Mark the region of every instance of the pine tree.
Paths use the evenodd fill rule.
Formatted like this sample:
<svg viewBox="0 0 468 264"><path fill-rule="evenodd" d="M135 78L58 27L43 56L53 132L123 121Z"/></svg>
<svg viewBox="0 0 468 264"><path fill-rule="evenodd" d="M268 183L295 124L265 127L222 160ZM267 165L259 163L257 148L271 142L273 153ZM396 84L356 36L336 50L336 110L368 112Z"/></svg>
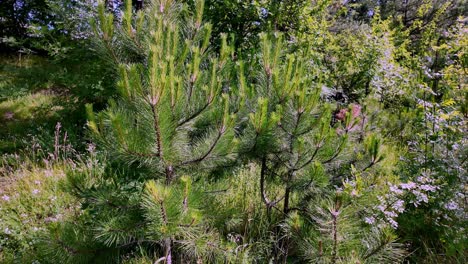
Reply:
<svg viewBox="0 0 468 264"><path fill-rule="evenodd" d="M111 259L130 253L140 247L155 248L154 255L165 263L200 262L211 262L218 258L227 258L225 246L214 231L203 220L201 188L192 188L191 181L231 161L234 156L237 143L234 136L235 115L231 113L231 104L230 78L232 49L223 35L220 55L212 54L209 47L211 25L202 21L203 1L197 1L195 15L186 14L182 5L175 1L167 0L152 1L146 8L133 13L131 1L126 0L121 23L116 22L113 14L106 11L103 3L98 6L98 18L93 22L95 34L99 39L96 44L101 53L114 63L120 81L116 84L118 95L110 101L106 110L95 114L91 105L87 105L88 125L93 139L103 151L108 161L102 160L84 170L69 172L67 188L83 201L83 207L89 215L82 220L87 228L76 229L76 233L85 232L91 242L79 241L70 237L71 227L58 227L53 245L46 243L60 253L59 261L74 263L79 260L78 256L86 256L86 261L101 261L105 251Z"/></svg>
<svg viewBox="0 0 468 264"><path fill-rule="evenodd" d="M235 116L230 113L230 97L224 86L229 85L229 61L232 51L223 37L220 57L209 53L209 44L211 25L202 22L203 1L197 1L195 16L184 21L179 4L172 1L154 1L150 7L134 19L130 1L127 1L122 26L116 30L110 22L112 17L101 12L100 27L97 31L101 35L105 46L112 45L115 38L137 48L142 59L135 61L130 57L121 58L125 51L118 55L111 50L111 55L120 62L118 66L120 79L117 85L120 97L115 101L110 102L108 109L97 116L88 108L90 116L89 126L94 133L97 140L115 160L120 160L132 165L143 166L149 169L151 177L158 180L145 183L146 194L144 204L148 231L156 237L160 237L165 251L165 262L171 264L173 257L173 240L191 236L186 233L193 226L198 226L199 216L189 206L194 206L189 185L190 177L180 178L185 172L193 177L197 171L202 173L221 165L230 158L235 146L234 133L234 124ZM182 192L171 186L176 182L185 182ZM160 183L159 178L165 178L165 184ZM182 27L182 22L188 23L186 28ZM194 253L196 258L201 257Z"/></svg>
<svg viewBox="0 0 468 264"><path fill-rule="evenodd" d="M280 34L277 38L262 34L261 39L260 69L254 72L258 75L249 76L256 81L251 86L252 96L247 96L245 107L249 113L249 122L243 138L244 150L258 160L261 168L259 177L261 198L268 211L275 209L282 212L283 220L287 219L289 214L295 210L298 201L296 192L307 188L313 181L309 172L312 167L332 162L340 153L346 145L347 139L347 130L340 135L330 126L332 114L330 105L320 103L321 79L320 73L316 71L310 61L306 61L307 54L290 54L285 56L283 52L285 47ZM282 237L279 242L279 248L274 251L276 262L285 262L288 255L288 238L278 232L278 237ZM269 193L268 182L279 182L284 191L273 196ZM240 74L241 86L244 78L241 68ZM347 125L351 122L351 116L348 112ZM282 203L282 210L278 207Z"/></svg>

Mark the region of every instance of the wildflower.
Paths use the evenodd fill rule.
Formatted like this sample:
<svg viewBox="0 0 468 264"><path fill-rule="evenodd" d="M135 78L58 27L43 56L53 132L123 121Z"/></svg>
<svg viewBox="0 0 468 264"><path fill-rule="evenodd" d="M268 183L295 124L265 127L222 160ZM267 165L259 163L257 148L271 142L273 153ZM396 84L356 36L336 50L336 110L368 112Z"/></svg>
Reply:
<svg viewBox="0 0 468 264"><path fill-rule="evenodd" d="M437 187L432 185L424 184L425 185L421 185L420 188L420 189L425 191L434 192L437 188Z"/></svg>
<svg viewBox="0 0 468 264"><path fill-rule="evenodd" d="M4 229L4 233L7 234L7 235L12 233L10 229L7 227Z"/></svg>
<svg viewBox="0 0 468 264"><path fill-rule="evenodd" d="M390 187L390 191L398 195L404 194L403 193L403 191L396 186L395 185L391 185Z"/></svg>
<svg viewBox="0 0 468 264"><path fill-rule="evenodd" d="M9 112L4 113L4 119L8 120L12 120L14 117L14 113L12 112L7 111Z"/></svg>
<svg viewBox="0 0 468 264"><path fill-rule="evenodd" d="M53 174L51 170L49 169L48 169L44 171L45 176L47 177L51 177Z"/></svg>
<svg viewBox="0 0 468 264"><path fill-rule="evenodd" d="M11 200L9 199L11 198L7 195L3 195L2 198L2 200L7 201Z"/></svg>
<svg viewBox="0 0 468 264"><path fill-rule="evenodd" d="M340 109L338 113L335 116L337 117L335 118L342 121L345 120L346 112L347 114L347 109L345 108L341 109Z"/></svg>
<svg viewBox="0 0 468 264"><path fill-rule="evenodd" d="M387 217L392 218L399 216L394 212L392 211L384 211L384 213Z"/></svg>
<svg viewBox="0 0 468 264"><path fill-rule="evenodd" d="M96 145L92 143L90 143L89 145L88 143L87 150L89 153L94 153L95 149L96 149Z"/></svg>
<svg viewBox="0 0 468 264"><path fill-rule="evenodd" d="M361 106L356 104L352 104L351 107L351 114L353 118L357 118L361 113L361 108L362 108Z"/></svg>
<svg viewBox="0 0 468 264"><path fill-rule="evenodd" d="M443 206L445 207L445 208L449 210L454 210L458 209L458 204L456 202L452 201L451 201Z"/></svg>
<svg viewBox="0 0 468 264"><path fill-rule="evenodd" d="M397 200L392 206L392 208L396 211L400 213L404 212L405 208L404 210L404 201L402 200Z"/></svg>
<svg viewBox="0 0 468 264"><path fill-rule="evenodd" d="M43 220L47 223L54 222L56 222L59 220L55 217L47 217Z"/></svg>
<svg viewBox="0 0 468 264"><path fill-rule="evenodd" d="M410 190L416 188L416 184L413 182L409 182L407 183L401 183L400 186L403 190L404 189Z"/></svg>
<svg viewBox="0 0 468 264"><path fill-rule="evenodd" d="M382 205L377 206L377 210L378 209L382 212L384 212L386 208L385 206L381 204Z"/></svg>
<svg viewBox="0 0 468 264"><path fill-rule="evenodd" d="M339 211L331 210L330 212L332 216L336 217L341 213Z"/></svg>
<svg viewBox="0 0 468 264"><path fill-rule="evenodd" d="M428 203L428 196L425 194L419 191L413 191L413 194L415 194L417 199L419 203L421 202Z"/></svg>
<svg viewBox="0 0 468 264"><path fill-rule="evenodd" d="M37 180L36 180L33 182L37 185L40 185L41 183L41 181Z"/></svg>
<svg viewBox="0 0 468 264"><path fill-rule="evenodd" d="M377 221L376 220L373 216L369 217L365 217L364 221L366 221L364 222L371 225L373 224Z"/></svg>
<svg viewBox="0 0 468 264"><path fill-rule="evenodd" d="M35 189L32 191L32 195L33 193L35 195L40 193L41 192L37 189Z"/></svg>
<svg viewBox="0 0 468 264"><path fill-rule="evenodd" d="M393 219L388 219L388 221L390 224L392 228L397 229L398 227L398 223Z"/></svg>

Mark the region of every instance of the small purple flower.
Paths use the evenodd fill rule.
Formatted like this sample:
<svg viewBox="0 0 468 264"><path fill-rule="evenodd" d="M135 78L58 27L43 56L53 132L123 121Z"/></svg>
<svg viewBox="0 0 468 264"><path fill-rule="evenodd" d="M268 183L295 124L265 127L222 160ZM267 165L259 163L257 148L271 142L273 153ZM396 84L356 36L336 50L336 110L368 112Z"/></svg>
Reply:
<svg viewBox="0 0 468 264"><path fill-rule="evenodd" d="M8 112L4 113L4 119L8 120L12 120L14 117L14 113L12 112Z"/></svg>
<svg viewBox="0 0 468 264"><path fill-rule="evenodd" d="M364 218L365 223L372 225L375 224L376 220L373 216L369 216L371 217L365 217L365 220Z"/></svg>
<svg viewBox="0 0 468 264"><path fill-rule="evenodd" d="M380 205L376 207L378 208L376 209L378 209L382 212L384 212L386 208L385 207L384 205Z"/></svg>
<svg viewBox="0 0 468 264"><path fill-rule="evenodd" d="M40 193L41 192L37 189L34 189L32 192L32 194L36 195Z"/></svg>
<svg viewBox="0 0 468 264"><path fill-rule="evenodd" d="M96 149L96 145L92 143L90 144L88 144L87 151L90 153L94 153L95 149Z"/></svg>
<svg viewBox="0 0 468 264"><path fill-rule="evenodd" d="M387 217L392 218L399 216L394 212L392 211L384 211L384 213Z"/></svg>
<svg viewBox="0 0 468 264"><path fill-rule="evenodd" d="M392 228L397 229L398 225L398 223L393 219L388 219L388 221L392 227Z"/></svg>
<svg viewBox="0 0 468 264"><path fill-rule="evenodd" d="M390 187L390 191L398 195L404 194L403 193L403 191L402 190L397 187L399 186L391 185Z"/></svg>
<svg viewBox="0 0 468 264"><path fill-rule="evenodd" d="M416 196L418 204L422 202L427 203L428 203L428 196L425 194L419 191L415 190L414 189L413 194Z"/></svg>
<svg viewBox="0 0 468 264"><path fill-rule="evenodd" d="M54 174L53 173L50 169L48 169L44 171L44 173L46 177L50 177Z"/></svg>
<svg viewBox="0 0 468 264"><path fill-rule="evenodd" d="M445 206L444 207L449 210L455 210L459 208L457 203L453 201L448 202L450 203L445 204Z"/></svg>
<svg viewBox="0 0 468 264"><path fill-rule="evenodd" d="M401 183L400 186L403 190L404 189L410 190L416 188L416 184L415 183L410 181L411 182L405 183Z"/></svg>
<svg viewBox="0 0 468 264"><path fill-rule="evenodd" d="M425 185L421 185L420 188L422 190L430 192L433 192L437 190L437 187L432 185L424 184Z"/></svg>
<svg viewBox="0 0 468 264"><path fill-rule="evenodd" d="M404 212L405 208L404 207L404 201L402 200L397 200L392 206L392 208L396 211L400 213Z"/></svg>
<svg viewBox="0 0 468 264"><path fill-rule="evenodd" d="M336 217L341 213L339 211L331 210L330 211L331 215L335 217Z"/></svg>
<svg viewBox="0 0 468 264"><path fill-rule="evenodd" d="M3 195L2 198L2 200L7 201L11 200L9 199L11 198L7 195Z"/></svg>

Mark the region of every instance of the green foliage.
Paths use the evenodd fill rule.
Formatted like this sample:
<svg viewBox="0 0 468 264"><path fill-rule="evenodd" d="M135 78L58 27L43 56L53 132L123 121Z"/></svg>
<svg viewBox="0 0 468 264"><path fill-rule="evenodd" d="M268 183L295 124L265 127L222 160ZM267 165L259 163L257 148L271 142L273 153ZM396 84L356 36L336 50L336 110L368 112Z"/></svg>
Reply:
<svg viewBox="0 0 468 264"><path fill-rule="evenodd" d="M54 225L58 222L76 215L78 211L76 201L70 194L63 192L59 187L59 183L63 180L65 164L56 164L47 168L33 167L29 169L23 168L17 171L6 179L2 177L0 192L2 196L0 200L0 227L2 231L0 238L0 245L1 249L0 258L0 262L5 263L30 262L34 261L38 257L35 249L46 232L49 227ZM15 181L15 178L21 179Z"/></svg>
<svg viewBox="0 0 468 264"><path fill-rule="evenodd" d="M66 168L66 179L47 182L39 192L64 196L48 205L41 199L2 198L2 210L8 210L5 223L20 231L0 233L0 243L8 249L0 257L6 262L35 260L44 263L466 263L465 219L467 94L466 89L466 28L463 18L453 19L460 10L460 3L453 1L377 1L188 1L160 0L144 1L143 7L129 0L112 7L107 0L94 7L80 4L66 17L67 0L47 2L62 23L58 31L73 28L73 22L92 16L91 23L81 23L70 36L85 32L83 40L62 38L50 45L42 44L54 59L45 61L28 56L2 67L0 118L6 124L4 144L13 152L17 143L8 139L23 133L35 133L30 142L20 137L26 147L20 155L6 154L1 157L0 176L25 174L24 180L13 179L11 187L25 193L31 192L32 180L44 179L40 168L27 170L26 157L37 166ZM85 154L74 151L68 143L81 144L84 112L87 116L86 140L94 142ZM20 227L18 213L29 211L40 232L29 233L30 226ZM50 207L69 212L61 221L45 224L40 221L54 212ZM76 128L62 137L61 123L54 125L72 109L76 116L63 123L64 129ZM69 202L80 205L69 210L64 208ZM35 126L43 120L50 130ZM55 35L43 30L44 37ZM83 11L83 18L73 17Z"/></svg>

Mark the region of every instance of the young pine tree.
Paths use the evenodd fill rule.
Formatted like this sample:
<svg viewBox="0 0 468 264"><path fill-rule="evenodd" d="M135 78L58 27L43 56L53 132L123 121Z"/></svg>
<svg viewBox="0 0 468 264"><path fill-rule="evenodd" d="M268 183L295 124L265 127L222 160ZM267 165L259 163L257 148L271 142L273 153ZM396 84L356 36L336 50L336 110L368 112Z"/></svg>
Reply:
<svg viewBox="0 0 468 264"><path fill-rule="evenodd" d="M197 1L194 16L184 13L183 5L171 0L154 0L135 14L132 9L131 1L127 0L121 23L115 21L114 15L105 11L105 6L101 3L98 8L98 19L93 23L98 47L105 56L114 63L119 79L117 86L118 95L110 101L105 111L94 113L91 105L87 106L89 128L95 142L103 149L108 161L92 164L83 169L73 171L69 174L67 187L82 200L84 212L78 227L74 228L69 225L58 227L52 232L55 239L47 243L59 261L75 263L81 259L85 262L115 261L121 257L133 254L138 248L151 255L159 262L169 263L202 262L212 262L219 258L226 260L229 253L218 236L203 219L202 201L200 188L191 187L193 180L232 160L236 144L234 133L235 116L231 112L229 89L232 50L223 35L219 56L211 53L209 47L211 25L202 21L203 1Z"/></svg>

